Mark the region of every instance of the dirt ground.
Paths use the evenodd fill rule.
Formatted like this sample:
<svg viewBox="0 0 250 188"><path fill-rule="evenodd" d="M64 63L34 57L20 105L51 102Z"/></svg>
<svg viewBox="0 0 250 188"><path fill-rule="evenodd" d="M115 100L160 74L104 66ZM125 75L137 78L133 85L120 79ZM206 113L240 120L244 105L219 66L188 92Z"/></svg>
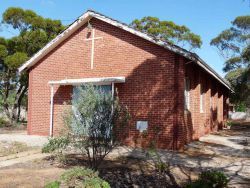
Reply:
<svg viewBox="0 0 250 188"><path fill-rule="evenodd" d="M25 133L27 129L26 125L19 125L17 126L5 126L0 128L0 134L10 134L17 133L21 133L25 131Z"/></svg>
<svg viewBox="0 0 250 188"><path fill-rule="evenodd" d="M230 178L229 187L247 188L250 184L250 125L241 125L233 126L231 130L224 130L201 138L201 141L194 142L188 145L183 152L172 152L164 150L158 151L162 161L170 164L167 174L161 175L155 170L154 165L155 157L149 157L149 153L143 150L123 147L115 150L111 154L104 162L100 169L100 177L108 181L112 187L175 187L175 183L179 185L196 178L201 171L210 169L223 171ZM29 187L44 187L45 183L58 178L66 168L85 163L79 163L80 159L75 156L70 156L65 165L60 164L50 158L41 159L37 159L33 161L13 165L8 167L0 168L0 187Z"/></svg>
<svg viewBox="0 0 250 188"><path fill-rule="evenodd" d="M151 163L142 159L133 158L129 157L121 157L114 160L105 160L99 171L99 176L104 179L108 181L112 187L118 187L116 188L125 187L174 187L169 177L165 175L159 175L159 174ZM29 188L33 187L40 188L44 187L45 184L49 182L59 178L60 176L66 169L79 165L80 158L74 156L70 156L66 164L60 164L54 160L49 157L42 159L36 160L29 162L17 164L12 166L6 167L0 169L0 187L9 188ZM84 166L87 162L81 159L81 164Z"/></svg>
<svg viewBox="0 0 250 188"><path fill-rule="evenodd" d="M60 175L64 170L63 168L59 168L53 165L51 165L50 161L39 159L40 160L35 160L30 162L22 163L7 167L1 168L0 171L0 187L3 188L37 188L44 187L44 185L48 182L53 180L59 177Z"/></svg>

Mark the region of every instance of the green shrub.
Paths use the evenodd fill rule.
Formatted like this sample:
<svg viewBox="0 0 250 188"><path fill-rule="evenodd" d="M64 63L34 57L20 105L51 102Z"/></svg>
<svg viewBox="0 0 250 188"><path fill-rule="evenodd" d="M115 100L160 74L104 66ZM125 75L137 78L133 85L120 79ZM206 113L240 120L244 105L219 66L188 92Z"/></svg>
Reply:
<svg viewBox="0 0 250 188"><path fill-rule="evenodd" d="M211 188L210 185L207 184L200 180L196 180L196 181L190 183L185 187L188 188Z"/></svg>
<svg viewBox="0 0 250 188"><path fill-rule="evenodd" d="M10 126L10 123L7 121L2 117L0 117L0 129L2 127L6 127Z"/></svg>
<svg viewBox="0 0 250 188"><path fill-rule="evenodd" d="M93 177L95 178L87 179L83 182L83 187L90 188L110 188L110 187L109 183L105 181L98 177Z"/></svg>
<svg viewBox="0 0 250 188"><path fill-rule="evenodd" d="M47 183L45 186L45 188L59 188L60 186L60 182L58 181L52 181L54 182Z"/></svg>
<svg viewBox="0 0 250 188"><path fill-rule="evenodd" d="M42 151L44 153L49 153L53 152L57 150L61 150L66 148L69 144L69 140L65 137L58 137L54 138L50 138L48 143L43 146Z"/></svg>
<svg viewBox="0 0 250 188"><path fill-rule="evenodd" d="M245 103L242 102L235 105L235 111L238 112L246 112L247 108Z"/></svg>
<svg viewBox="0 0 250 188"><path fill-rule="evenodd" d="M110 188L109 184L105 181L98 177L98 172L96 172L90 169L82 167L76 167L69 170L62 174L61 179L67 186L72 187L77 186L81 187L106 188Z"/></svg>
<svg viewBox="0 0 250 188"><path fill-rule="evenodd" d="M58 151L62 153L63 149L70 145L73 150L78 151L80 155L87 158L87 161L90 168L96 170L113 148L118 145L118 141L115 139L116 131L115 132L116 125L119 125L119 129L127 124L130 117L127 109L119 105L118 97L113 97L111 92L105 91L105 87L96 86L87 84L76 88L75 89L72 102L74 108L66 110L63 118L65 126L65 131L61 134L64 138L53 139L43 148L43 152L52 152L56 153Z"/></svg>
<svg viewBox="0 0 250 188"><path fill-rule="evenodd" d="M233 122L231 121L227 121L226 124L227 127L231 127L233 124Z"/></svg>
<svg viewBox="0 0 250 188"><path fill-rule="evenodd" d="M228 184L229 181L225 174L221 172L217 171L205 171L201 173L198 179L198 180L195 181L190 183L185 187L187 188L226 188Z"/></svg>
<svg viewBox="0 0 250 188"><path fill-rule="evenodd" d="M82 167L75 167L69 170L68 170L62 174L59 180L48 183L45 187L48 188L59 188L61 184L64 186L70 187L74 187L93 188L110 188L110 187L109 183L105 181L98 176L98 172L96 172L90 169Z"/></svg>
<svg viewBox="0 0 250 188"><path fill-rule="evenodd" d="M218 188L222 188L226 187L229 181L225 174L221 172L217 171L204 171L206 172L202 172L200 176L200 179L213 187Z"/></svg>
<svg viewBox="0 0 250 188"><path fill-rule="evenodd" d="M93 171L93 170L86 168L80 167L77 167L73 168L69 170L62 174L61 178L66 184L70 184L70 183L79 181L80 180L89 179L93 178L98 177L98 173Z"/></svg>

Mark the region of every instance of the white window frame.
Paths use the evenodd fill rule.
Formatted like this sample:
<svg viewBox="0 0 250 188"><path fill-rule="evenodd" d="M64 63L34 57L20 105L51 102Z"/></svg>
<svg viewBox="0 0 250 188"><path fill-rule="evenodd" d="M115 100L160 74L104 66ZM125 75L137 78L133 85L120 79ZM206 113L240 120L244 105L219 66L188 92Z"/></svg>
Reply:
<svg viewBox="0 0 250 188"><path fill-rule="evenodd" d="M184 81L184 88L185 86L184 91L184 106L185 110L190 110L190 80L187 76Z"/></svg>

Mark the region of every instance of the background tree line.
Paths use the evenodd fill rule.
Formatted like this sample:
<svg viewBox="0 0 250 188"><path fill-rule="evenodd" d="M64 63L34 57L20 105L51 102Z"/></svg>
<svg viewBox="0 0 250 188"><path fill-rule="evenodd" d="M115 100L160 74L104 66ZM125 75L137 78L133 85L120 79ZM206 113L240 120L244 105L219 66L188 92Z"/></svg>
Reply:
<svg viewBox="0 0 250 188"><path fill-rule="evenodd" d="M19 8L11 7L4 12L2 16L2 20L1 25L7 27L11 27L18 31L18 35L8 39L1 37L0 40L0 64L2 65L2 69L0 73L0 108L5 114L11 122L18 121L20 117L21 103L25 108L27 105L27 100L28 78L28 74L24 73L20 75L16 73L19 66L20 66L45 45L47 43L57 35L65 28L62 24L60 20L54 20L40 16L31 10L26 10Z"/></svg>
<svg viewBox="0 0 250 188"><path fill-rule="evenodd" d="M12 122L17 122L20 118L20 114L21 106L27 107L28 74L24 73L20 75L17 74L17 68L31 57L57 35L65 29L65 27L60 20L55 20L37 15L33 10L25 10L21 8L11 7L2 14L2 26L11 27L18 31L18 35L8 39L1 37L0 40L0 62L2 69L0 72L0 108ZM196 48L200 48L201 44L202 44L200 36L193 33L185 26L178 25L171 21L161 21L157 18L153 17L145 17L140 20L136 19L129 25L132 27L143 32L145 32L159 39L172 44L178 44L191 50Z"/></svg>
<svg viewBox="0 0 250 188"><path fill-rule="evenodd" d="M215 38L211 40L211 45L216 47L221 55L221 56L225 58L224 71L227 73L225 77L230 83L235 92L231 94L230 98L232 103L233 103L237 106L244 106L248 108L250 107L250 47L250 15L241 16L237 17L232 21L232 25L230 28L223 31Z"/></svg>
<svg viewBox="0 0 250 188"><path fill-rule="evenodd" d="M37 15L33 10L25 10L21 8L10 7L3 13L1 24L3 28L10 27L18 31L18 35L11 38L6 38L0 37L0 67L2 67L0 71L0 108L12 122L17 122L20 118L20 112L21 106L27 107L28 73L17 74L17 68L31 57L57 35L65 29L65 27L60 20L55 20ZM231 84L235 91L231 98L234 103L243 103L249 106L249 71L250 49L250 15L237 17L232 23L232 27L224 31L211 41L211 45L216 47L226 60L224 70L227 73L226 78ZM161 20L156 17L148 16L141 19L136 19L131 22L130 26L138 30L146 33L158 39L174 45L178 45L188 50L192 51L201 47L202 43L201 37L193 32L187 27L183 25L179 25L171 21Z"/></svg>

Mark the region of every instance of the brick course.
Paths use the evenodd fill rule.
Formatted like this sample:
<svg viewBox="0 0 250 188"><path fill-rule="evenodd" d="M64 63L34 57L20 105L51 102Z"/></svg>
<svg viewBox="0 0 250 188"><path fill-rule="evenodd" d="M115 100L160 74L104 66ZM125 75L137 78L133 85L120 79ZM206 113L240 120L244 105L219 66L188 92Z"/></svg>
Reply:
<svg viewBox="0 0 250 188"><path fill-rule="evenodd" d="M84 41L90 34L85 24L84 25L47 55L29 70L28 130L28 134L49 135L50 109L50 87L47 83L52 80L72 79L96 77L109 77L126 76L126 83L122 84L115 84L120 100L123 105L127 106L132 118L128 126L120 133L120 138L126 144L141 147L147 147L152 141L156 141L157 147L163 148L177 149L193 139L197 139L201 136L217 129L224 119L226 113L225 109L227 96L227 90L216 80L193 63L185 64L189 61L181 56L167 50L159 46L111 25L93 18L90 22L96 30L96 37L103 37L103 39L95 41L94 69L90 69L90 62L91 42ZM72 86L57 86L54 90L54 133L57 134L62 128L62 115L71 99L72 91ZM190 112L184 111L184 81L185 77L189 77L191 81L190 102ZM204 113L199 112L200 83L202 82L206 83L205 104L206 109ZM149 125L147 134L140 134L136 127L136 121L143 120L148 121ZM210 111L210 95L213 91L213 98L214 108ZM215 118L212 118L212 110Z"/></svg>

